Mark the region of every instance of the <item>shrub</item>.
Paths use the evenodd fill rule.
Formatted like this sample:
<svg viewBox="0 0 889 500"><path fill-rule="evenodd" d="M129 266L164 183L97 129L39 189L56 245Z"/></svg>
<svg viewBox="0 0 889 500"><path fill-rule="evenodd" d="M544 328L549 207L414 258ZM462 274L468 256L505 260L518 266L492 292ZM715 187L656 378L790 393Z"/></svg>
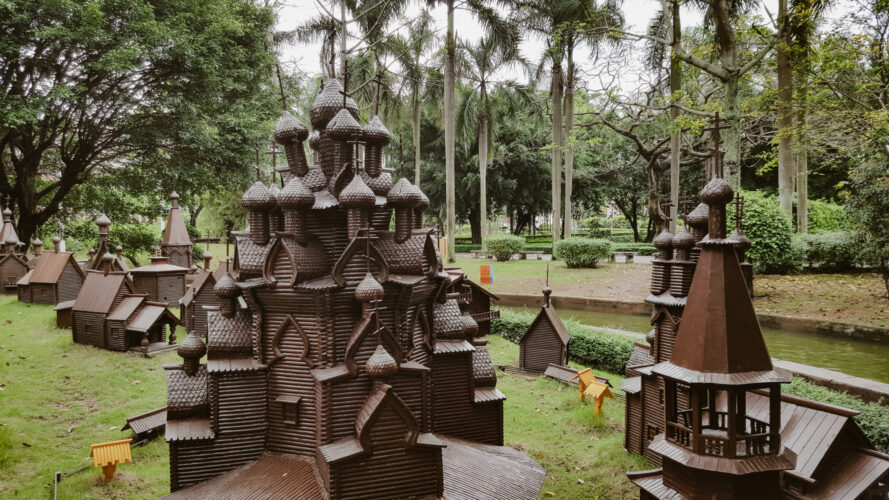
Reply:
<svg viewBox="0 0 889 500"><path fill-rule="evenodd" d="M847 229L847 225L846 210L844 206L832 202L821 200L809 200L807 205L808 207L808 229L809 233L822 233L839 231Z"/></svg>
<svg viewBox="0 0 889 500"><path fill-rule="evenodd" d="M743 217L744 234L751 240L752 246L747 254L753 263L757 272L774 273L783 273L800 269L804 257L799 246L793 245L791 219L781 211L777 197L769 196L757 191L746 191L742 193L745 199L745 209ZM732 232L735 225L734 211L729 207L728 213L729 217L728 232Z"/></svg>
<svg viewBox="0 0 889 500"><path fill-rule="evenodd" d="M796 239L801 246L805 256L805 260L811 268L820 271L829 272L846 271L853 268L858 259L859 251L857 244L851 234L844 231L837 231L818 234L797 235Z"/></svg>
<svg viewBox="0 0 889 500"><path fill-rule="evenodd" d="M628 361L633 349L633 341L631 337L584 326L576 322L569 320L564 322L571 336L568 347L569 358L581 364L617 374L623 374ZM492 331L508 340L517 343L535 317L530 314L501 311L501 317L492 321Z"/></svg>
<svg viewBox="0 0 889 500"><path fill-rule="evenodd" d="M507 234L494 234L486 238L485 243L487 247L487 251L493 255L499 261L508 261L514 253L521 251L526 243L524 237Z"/></svg>
<svg viewBox="0 0 889 500"><path fill-rule="evenodd" d="M611 252L617 252L621 251L628 252L635 252L641 255L650 255L657 252L656 248L651 243L612 243L611 248Z"/></svg>
<svg viewBox="0 0 889 500"><path fill-rule="evenodd" d="M603 239L596 239L572 237L565 240L560 240L554 247L556 257L565 261L569 268L589 268L596 267L597 261L607 259L610 253L611 242Z"/></svg>

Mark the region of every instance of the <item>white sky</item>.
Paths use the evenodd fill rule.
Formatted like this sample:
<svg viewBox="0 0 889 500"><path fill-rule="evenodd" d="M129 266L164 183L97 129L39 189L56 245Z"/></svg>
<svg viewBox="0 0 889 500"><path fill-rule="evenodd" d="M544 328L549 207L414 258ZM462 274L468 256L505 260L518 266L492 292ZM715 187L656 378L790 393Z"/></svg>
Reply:
<svg viewBox="0 0 889 500"><path fill-rule="evenodd" d="M315 2L322 1L331 12L338 13L340 8L332 8L329 0L283 0L278 17L278 30L291 30L306 20L322 12ZM623 12L630 32L644 33L649 22L660 7L660 2L655 0L623 0ZM281 59L287 65L295 64L312 76L320 74L319 44L281 47ZM470 13L459 9L455 14L455 25L458 38L470 42L478 39L485 33ZM630 55L620 69L618 85L627 88L635 86L643 64L637 52ZM544 40L537 38L527 38L520 43L521 54L532 64L537 64L545 47ZM840 0L821 18L827 23L842 17L853 8L850 4L856 0ZM683 28L701 25L703 15L700 10L684 5L681 12ZM446 8L440 4L431 11L437 27L443 30L446 26ZM761 17L768 23L769 11L773 16L777 11L777 0L766 0L759 10ZM583 48L575 57L581 71L591 70L590 53ZM404 14L409 17L415 16L426 2L418 2L410 5ZM524 82L527 78L516 71L499 76ZM354 39L349 45L354 45ZM592 87L597 82L591 82Z"/></svg>

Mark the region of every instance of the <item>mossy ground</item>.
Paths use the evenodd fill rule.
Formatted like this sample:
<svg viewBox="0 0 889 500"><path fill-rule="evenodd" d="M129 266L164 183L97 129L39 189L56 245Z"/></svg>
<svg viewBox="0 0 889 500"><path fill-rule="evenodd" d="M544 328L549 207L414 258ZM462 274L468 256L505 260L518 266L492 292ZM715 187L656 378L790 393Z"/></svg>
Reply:
<svg viewBox="0 0 889 500"><path fill-rule="evenodd" d="M56 330L53 307L18 303L14 296L0 296L0 443L0 494L3 498L44 499L52 495L52 475L57 471L68 472L90 464L90 444L127 438L129 433L120 431L126 418L165 405L166 391L163 364L180 361L173 351L151 359L73 344L70 330ZM635 491L625 477L625 471L647 468L645 460L627 455L623 449L623 402L606 400L604 417L594 417L591 405L578 402L576 389L547 379L499 372L499 387L507 396L505 411L505 444L524 451L548 470L540 498L633 498ZM162 440L154 440L146 446L132 448L134 463L118 466L118 479L107 484L101 480L99 470L91 467L64 479L59 486L59 499L131 499L155 498L168 492L169 469L167 444ZM496 336L490 336L490 348L495 364L513 364L518 355L518 346ZM622 377L605 374L616 388Z"/></svg>

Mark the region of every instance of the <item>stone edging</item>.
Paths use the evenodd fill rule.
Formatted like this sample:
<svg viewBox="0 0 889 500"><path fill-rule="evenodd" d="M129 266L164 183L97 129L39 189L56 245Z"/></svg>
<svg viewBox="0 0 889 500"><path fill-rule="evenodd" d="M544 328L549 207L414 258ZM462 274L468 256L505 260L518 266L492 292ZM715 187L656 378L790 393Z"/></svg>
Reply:
<svg viewBox="0 0 889 500"><path fill-rule="evenodd" d="M889 344L889 329L885 328L811 319L768 313L756 313L762 327L768 328L825 335L836 337L872 341ZM624 301L612 299L552 295L551 300L556 307L592 312L612 313L645 316L650 315L652 306L640 301ZM496 293L500 298L499 305L506 307L540 307L542 300L540 295L504 293Z"/></svg>

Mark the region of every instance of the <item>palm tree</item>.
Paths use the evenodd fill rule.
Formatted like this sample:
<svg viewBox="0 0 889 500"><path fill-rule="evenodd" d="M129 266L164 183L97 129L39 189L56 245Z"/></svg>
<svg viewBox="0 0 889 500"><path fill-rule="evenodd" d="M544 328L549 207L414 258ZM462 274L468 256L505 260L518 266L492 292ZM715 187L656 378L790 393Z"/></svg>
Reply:
<svg viewBox="0 0 889 500"><path fill-rule="evenodd" d="M457 5L457 0L427 0L427 5L445 4L447 9L447 29L445 41L444 80L444 107L443 112L445 135L446 198L447 224L446 232L449 262L454 262L456 209L455 202L455 158L456 106L455 97L456 79L455 70L457 46L454 22L454 12ZM484 0L462 0L459 7L473 13L476 19L490 35L502 40L512 39L514 44L518 45L519 35L514 25L504 20L490 4ZM496 4L505 7L512 5L509 0L497 0Z"/></svg>
<svg viewBox="0 0 889 500"><path fill-rule="evenodd" d="M409 103L411 107L411 122L414 150L415 185L420 186L420 166L421 158L420 135L421 108L423 88L426 81L427 72L422 62L422 58L433 48L434 40L433 20L430 13L424 9L411 23L406 37L400 36L393 37L387 44L387 49L398 61L402 68L403 85L409 91Z"/></svg>
<svg viewBox="0 0 889 500"><path fill-rule="evenodd" d="M580 43L587 43L595 49L600 41L606 38L609 29L620 25L622 21L618 5L611 0L600 6L593 0L537 0L522 5L519 16L522 25L546 40L547 47L538 70L539 75L545 64L549 64L551 69L550 89L552 121L552 195L553 217L553 241L557 242L560 236L561 216L561 155L563 147L563 105L568 117L567 134L573 129L573 108L575 69L573 56L574 50ZM566 154L568 162L566 166L566 219L570 219L571 203L571 179L573 175L573 152ZM562 61L567 61L568 67L563 77ZM565 104L562 98L563 86L567 91ZM570 235L570 224L566 224L566 235Z"/></svg>
<svg viewBox="0 0 889 500"><path fill-rule="evenodd" d="M478 149L480 189L480 231L482 250L486 250L487 220L487 188L486 184L488 149L494 135L489 133L494 123L494 104L490 94L499 84L491 80L498 71L518 64L527 69L527 63L519 56L516 46L488 35L473 45L461 44L460 72L462 77L470 82L456 115L464 133L476 133Z"/></svg>

